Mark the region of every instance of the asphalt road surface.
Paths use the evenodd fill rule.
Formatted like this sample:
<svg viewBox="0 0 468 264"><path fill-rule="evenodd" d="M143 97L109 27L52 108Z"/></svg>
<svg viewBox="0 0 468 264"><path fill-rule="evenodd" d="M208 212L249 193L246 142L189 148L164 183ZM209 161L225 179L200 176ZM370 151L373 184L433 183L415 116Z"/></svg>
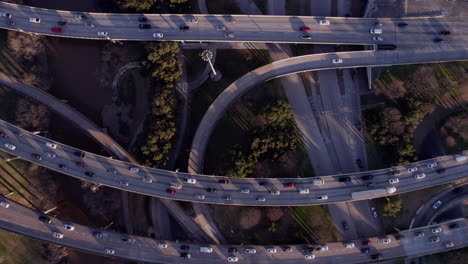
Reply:
<svg viewBox="0 0 468 264"><path fill-rule="evenodd" d="M0 202L5 202L9 204L8 208L0 206L0 228L33 238L68 247L96 254L106 255L112 257L155 263L228 263L227 257L236 257L239 263L324 263L328 264L343 263L365 263L371 261L371 255L380 254L384 260L396 259L411 256L425 255L464 247L468 246L468 221L464 219L400 232L399 235L404 235L403 239L397 240L394 235L383 236L390 239L390 243L381 243L383 237L366 238L362 240L328 243L328 250L324 251L317 250L318 245L277 245L273 246L251 245L212 245L165 241L158 241L154 239L127 235L76 224L49 217L51 224L37 220L41 213L22 206L0 196ZM200 251L200 247L208 247L212 249L212 253L204 253ZM64 224L74 225L74 230L64 230ZM370 240L373 244L369 246L361 245L363 240ZM441 227L441 232L433 235L431 229ZM448 225L455 222L459 224L458 228L450 229ZM184 253L191 254L191 259L186 259L179 256ZM439 242L430 242L430 238L434 236L439 237ZM53 237L53 231L62 234L62 238ZM306 260L304 255L313 255L315 260ZM424 237L418 237L414 235L419 231L424 232ZM344 243L353 243L355 247L345 248ZM361 248L369 248L370 253L361 253ZM257 253L246 253L246 249L255 249ZM445 243L452 242L454 247L446 248ZM237 252L228 253L228 248L236 248ZM305 252L305 248L314 248L313 252ZM102 237L94 236L93 232L101 233ZM190 247L186 250L181 250L182 245ZM291 252L283 252L284 248L290 248ZM276 253L267 253L268 249L273 249ZM161 243L167 244L166 248L159 247Z"/></svg>
<svg viewBox="0 0 468 264"><path fill-rule="evenodd" d="M369 182L362 179L363 175L373 175L375 184L374 188L382 188L393 186L397 188L397 193L407 192L453 181L467 177L468 172L466 168L468 160L456 161L454 156L443 156L432 160L422 161L404 166L396 167L402 175L389 177L389 169L321 177L325 184L321 185L313 185L314 178L293 179L289 178L263 179L248 178L244 179L230 179L220 176L197 175L144 167L78 150L69 146L54 142L16 127L4 121L0 121L0 129L3 133L0 138L0 148L7 152L56 171L85 180L132 192L164 198L187 201L235 205L276 206L291 206L332 203L351 200L351 193L370 189L365 185ZM427 168L427 164L434 161L438 162L437 168ZM346 176L351 178L351 182L340 182L338 178ZM425 179L415 180L415 174L425 173ZM410 173L406 170L411 167L418 167L417 173ZM399 182L393 185L388 182L390 178L398 178ZM328 199L318 200L319 195L327 195ZM309 193L300 195L300 190L308 189ZM445 168L445 173L437 173L436 169ZM187 183L186 179L195 179L195 184ZM242 193L241 189L248 189L250 193ZM51 143L56 144L55 148L45 145ZM280 191L277 196L271 194L276 191ZM287 187L288 183L292 183L296 186ZM8 148L8 144L13 145L14 149ZM85 157L81 158L79 153L84 153ZM218 180L228 180L227 184ZM130 168L139 169L137 173ZM169 194L168 190L176 193ZM269 186L263 186L265 182Z"/></svg>
<svg viewBox="0 0 468 264"><path fill-rule="evenodd" d="M108 40L144 40L169 41L248 42L307 43L371 44L376 43L391 43L417 46L426 45L433 45L433 40L438 37L439 31L450 30L452 34L443 38L462 45L468 31L468 22L466 18L433 17L411 18L398 18L378 19L382 23L383 35L384 41L374 41L370 30L377 20L366 18L343 18L300 16L264 16L240 15L144 14L85 13L37 8L0 2L0 11L11 14L11 18L0 18L0 27L6 29L52 36ZM140 29L138 24L146 24L151 25L151 29ZM64 32L60 33L51 31L56 27L62 28ZM319 20L328 20L330 25L320 25ZM310 32L301 31L300 27L310 27ZM39 23L30 22L30 18L40 19ZM137 21L143 16L147 18L147 22ZM67 22L65 26L58 25L59 20ZM408 27L399 27L398 23L407 23ZM181 30L180 26L188 26L189 30ZM302 39L303 35L309 35L311 39ZM7 21L15 22L15 25L8 25ZM79 18L80 15L85 15L83 19ZM189 22L195 18L197 22Z"/></svg>

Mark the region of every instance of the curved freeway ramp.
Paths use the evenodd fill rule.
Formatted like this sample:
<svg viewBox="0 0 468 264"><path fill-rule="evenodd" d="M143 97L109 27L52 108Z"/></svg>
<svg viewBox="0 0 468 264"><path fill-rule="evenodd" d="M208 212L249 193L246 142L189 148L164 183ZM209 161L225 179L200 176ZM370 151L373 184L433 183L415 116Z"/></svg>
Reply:
<svg viewBox="0 0 468 264"><path fill-rule="evenodd" d="M468 246L468 222L465 218L435 225L442 228L442 232L437 234L441 242L431 243L429 239L432 235L431 230L434 226L427 226L400 232L405 238L397 241L394 235L385 236L392 241L385 244L380 242L380 238L365 238L373 243L369 246L370 254L361 253L361 240L349 241L345 243L354 243L354 248L344 248L344 242L327 243L328 251L305 252L317 245L274 245L270 246L254 245L219 245L197 244L167 241L156 241L151 238L133 236L75 224L55 218L46 216L52 221L50 223L39 221L40 212L34 211L0 196L0 202L7 203L9 208L0 205L0 228L36 239L71 248L96 254L148 263L191 263L210 264L227 263L227 257L236 257L239 263L283 263L288 264L311 263L311 260L305 259L306 254L315 256L314 262L323 264L348 263L366 263L371 261L371 255L380 254L383 260L391 260L408 257L419 256L461 248ZM75 227L73 231L63 229L63 224L70 224ZM449 229L448 224L457 222L460 228L454 229ZM417 237L413 234L417 231L424 232L427 236ZM191 255L191 260L184 259L179 256L185 253ZM53 231L62 234L62 238L53 237ZM228 248L237 248L237 253L229 253ZM211 249L211 253L201 251L202 247ZM454 246L448 248L444 245L448 242L452 242ZM256 253L246 253L246 249L255 249ZM267 253L267 249L274 249L277 253ZM98 232L103 235L99 238L92 232ZM181 250L182 245L189 246L186 250ZM291 248L290 252L284 252L283 248Z"/></svg>
<svg viewBox="0 0 468 264"><path fill-rule="evenodd" d="M228 180L222 176L211 176L168 171L140 166L130 163L116 160L80 150L42 137L16 127L4 121L0 121L0 148L4 151L53 170L84 180L132 192L158 197L184 201L236 205L265 206L292 206L333 203L358 199L368 199L387 195L384 189L392 185L398 189L394 194L416 190L457 180L468 176L466 155L442 156L432 160L422 161L394 168L400 170L399 183L393 185L389 183L389 169L321 177L323 184L318 185L314 184L314 178L293 179L289 178L263 179L248 178L244 179L229 179L227 184L219 180ZM370 190L366 186L367 182L361 177L370 174L374 176L375 188L384 192L376 192L372 188L372 193L365 195L355 195ZM427 176L421 180L416 180L413 174L406 170L410 167L418 167L418 173L424 172ZM343 176L348 176L352 178L352 182L342 183L337 180ZM425 165L430 162L437 162L438 166L434 168L429 168ZM327 195L329 199L323 200L318 199L318 195ZM437 168L446 168L443 174L437 172ZM56 147L51 147L45 143L53 143ZM289 187L288 183L294 183L296 187ZM240 192L245 189L249 189L249 193ZM457 161L456 157L466 157ZM265 198L259 201L258 197ZM262 183L267 182L268 186Z"/></svg>
<svg viewBox="0 0 468 264"><path fill-rule="evenodd" d="M283 76L302 72L324 70L342 68L349 68L379 66L443 62L468 60L468 47L457 49L452 49L442 50L438 48L411 50L385 51L368 51L350 52L332 53L308 55L295 57L273 62L256 69L246 74L234 82L221 93L210 106L200 122L194 137L189 158L189 170L194 172L201 171L203 164L203 160L208 141L217 123L229 107L244 94L253 89L259 84L265 81ZM337 64L331 60L341 58L344 62Z"/></svg>

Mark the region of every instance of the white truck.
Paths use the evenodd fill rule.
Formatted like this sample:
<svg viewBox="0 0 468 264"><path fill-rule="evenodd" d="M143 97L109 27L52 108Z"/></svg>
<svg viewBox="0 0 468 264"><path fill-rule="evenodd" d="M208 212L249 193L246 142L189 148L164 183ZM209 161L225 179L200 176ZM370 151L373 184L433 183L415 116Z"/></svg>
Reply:
<svg viewBox="0 0 468 264"><path fill-rule="evenodd" d="M396 188L394 187L388 187L386 188L374 189L370 190L355 192L354 191L351 195L353 200L359 200L373 198L385 196L396 192Z"/></svg>

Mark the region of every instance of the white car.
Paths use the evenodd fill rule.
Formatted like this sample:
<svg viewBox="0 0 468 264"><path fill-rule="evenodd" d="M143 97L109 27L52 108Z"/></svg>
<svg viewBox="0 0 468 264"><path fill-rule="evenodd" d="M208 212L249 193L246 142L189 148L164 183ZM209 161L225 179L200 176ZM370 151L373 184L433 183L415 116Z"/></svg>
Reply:
<svg viewBox="0 0 468 264"><path fill-rule="evenodd" d="M14 150L16 149L16 146L9 143L5 143L4 145L7 149Z"/></svg>
<svg viewBox="0 0 468 264"><path fill-rule="evenodd" d="M222 31L226 30L226 27L222 25L220 25L216 27L217 32L218 31Z"/></svg>
<svg viewBox="0 0 468 264"><path fill-rule="evenodd" d="M438 233L442 232L442 228L440 227L436 227L438 228L434 228L430 231L432 231L432 233Z"/></svg>
<svg viewBox="0 0 468 264"><path fill-rule="evenodd" d="M141 180L143 180L143 182L147 183L151 183L154 181L152 179L148 177L145 177Z"/></svg>
<svg viewBox="0 0 468 264"><path fill-rule="evenodd" d="M281 194L280 190L271 190L269 191L270 195L275 196L277 196Z"/></svg>
<svg viewBox="0 0 468 264"><path fill-rule="evenodd" d="M123 180L118 180L117 183L124 186L129 186L129 183L127 181Z"/></svg>
<svg viewBox="0 0 468 264"><path fill-rule="evenodd" d="M334 59L333 58L332 63L337 64L341 63L344 61L341 59Z"/></svg>
<svg viewBox="0 0 468 264"><path fill-rule="evenodd" d="M53 237L60 239L64 238L63 237L63 234L58 232L53 232Z"/></svg>
<svg viewBox="0 0 468 264"><path fill-rule="evenodd" d="M129 170L133 172L138 173L139 172L139 168L135 167L130 167Z"/></svg>
<svg viewBox="0 0 468 264"><path fill-rule="evenodd" d="M164 36L164 34L160 32L158 33L153 33L153 37L158 38L163 38Z"/></svg>
<svg viewBox="0 0 468 264"><path fill-rule="evenodd" d="M265 202L266 200L266 198L262 196L258 196L260 197L256 197L255 200L261 202Z"/></svg>
<svg viewBox="0 0 468 264"><path fill-rule="evenodd" d="M249 189L241 189L240 192L243 193L247 194L251 192L250 191Z"/></svg>
<svg viewBox="0 0 468 264"><path fill-rule="evenodd" d="M345 246L345 248L354 248L355 246L355 244L353 243L347 243L343 246Z"/></svg>
<svg viewBox="0 0 468 264"><path fill-rule="evenodd" d="M2 201L1 203L0 201L0 206L5 208L9 208L10 204L6 202Z"/></svg>
<svg viewBox="0 0 468 264"><path fill-rule="evenodd" d="M318 251L328 251L329 249L327 245L322 245L324 246L320 246L316 249L318 249Z"/></svg>
<svg viewBox="0 0 468 264"><path fill-rule="evenodd" d="M319 20L319 24L322 25L330 25L330 21L328 20Z"/></svg>
<svg viewBox="0 0 468 264"><path fill-rule="evenodd" d="M307 259L314 259L315 257L315 255L311 254L306 255L304 256L306 260Z"/></svg>
<svg viewBox="0 0 468 264"><path fill-rule="evenodd" d="M70 224L65 224L64 223L63 228L70 231L72 231L76 228L72 225Z"/></svg>
<svg viewBox="0 0 468 264"><path fill-rule="evenodd" d="M229 34L225 34L224 37L227 38L234 38L235 36L235 34L233 33L227 33Z"/></svg>
<svg viewBox="0 0 468 264"><path fill-rule="evenodd" d="M252 248L247 248L246 251L246 253L256 253L256 249Z"/></svg>
<svg viewBox="0 0 468 264"><path fill-rule="evenodd" d="M161 248L166 248L169 246L165 243L161 242L159 244L158 242L158 247Z"/></svg>
<svg viewBox="0 0 468 264"><path fill-rule="evenodd" d="M378 216L377 213L376 209L373 207L371 207L371 211L372 211L374 217L377 217Z"/></svg>
<svg viewBox="0 0 468 264"><path fill-rule="evenodd" d="M45 145L50 148L55 149L57 148L57 145L55 143L47 142L46 141Z"/></svg>
<svg viewBox="0 0 468 264"><path fill-rule="evenodd" d="M418 170L417 167L410 167L412 168L408 168L408 172L411 173L416 172Z"/></svg>
<svg viewBox="0 0 468 264"><path fill-rule="evenodd" d="M49 152L45 152L46 156L48 156L50 158L56 158L56 154Z"/></svg>
<svg viewBox="0 0 468 264"><path fill-rule="evenodd" d="M300 189L299 192L301 194L309 194L310 193L309 189Z"/></svg>
<svg viewBox="0 0 468 264"><path fill-rule="evenodd" d="M29 20L31 23L40 23L41 21L41 19L39 18L34 17L30 17Z"/></svg>
<svg viewBox="0 0 468 264"><path fill-rule="evenodd" d="M446 248L449 248L454 246L454 243L452 242L447 242L444 244Z"/></svg>
<svg viewBox="0 0 468 264"><path fill-rule="evenodd" d="M105 249L105 253L110 254L115 254L115 250L111 249Z"/></svg>
<svg viewBox="0 0 468 264"><path fill-rule="evenodd" d="M437 167L438 163L437 165L437 162L433 162L426 165L428 168L433 168Z"/></svg>
<svg viewBox="0 0 468 264"><path fill-rule="evenodd" d="M328 198L328 196L326 195L320 195L316 198L319 200L327 200Z"/></svg>
<svg viewBox="0 0 468 264"><path fill-rule="evenodd" d="M377 36L379 37L373 37L372 40L375 41L383 41L384 40L383 37Z"/></svg>
<svg viewBox="0 0 468 264"><path fill-rule="evenodd" d="M438 201L435 202L432 207L434 209L438 209L442 203L439 199Z"/></svg>
<svg viewBox="0 0 468 264"><path fill-rule="evenodd" d="M200 200L204 200L205 199L205 195L199 194L194 195L195 198Z"/></svg>
<svg viewBox="0 0 468 264"><path fill-rule="evenodd" d="M0 15L1 17L10 18L13 16L9 13L3 12L5 13L0 13Z"/></svg>
<svg viewBox="0 0 468 264"><path fill-rule="evenodd" d="M422 179L426 177L425 173L419 173L421 174L417 174L413 177L417 180Z"/></svg>
<svg viewBox="0 0 468 264"><path fill-rule="evenodd" d="M399 182L399 179L397 178L391 178L393 179L389 179L389 183L391 184L395 184Z"/></svg>
<svg viewBox="0 0 468 264"><path fill-rule="evenodd" d="M196 183L196 179L192 178L187 178L186 177L185 182L191 184L195 184Z"/></svg>
<svg viewBox="0 0 468 264"><path fill-rule="evenodd" d="M190 23L198 23L198 19L196 18L189 18L187 21Z"/></svg>
<svg viewBox="0 0 468 264"><path fill-rule="evenodd" d="M278 251L274 248L267 248L267 253L275 253Z"/></svg>
<svg viewBox="0 0 468 264"><path fill-rule="evenodd" d="M227 258L228 262L237 262L238 260L238 258L236 257L229 257Z"/></svg>
<svg viewBox="0 0 468 264"><path fill-rule="evenodd" d="M391 239L389 238L382 238L380 242L383 244L387 244L391 242Z"/></svg>
<svg viewBox="0 0 468 264"><path fill-rule="evenodd" d="M104 32L101 31L97 32L97 35L100 36L107 36L108 34L108 32Z"/></svg>

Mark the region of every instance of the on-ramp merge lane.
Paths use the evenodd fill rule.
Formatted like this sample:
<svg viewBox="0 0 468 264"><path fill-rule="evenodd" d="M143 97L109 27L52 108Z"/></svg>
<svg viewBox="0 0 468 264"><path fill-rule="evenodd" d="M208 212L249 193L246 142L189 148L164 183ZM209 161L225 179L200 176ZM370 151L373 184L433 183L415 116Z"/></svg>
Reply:
<svg viewBox="0 0 468 264"><path fill-rule="evenodd" d="M144 14L148 19L152 29L140 29L138 19L143 14L88 13L54 10L18 5L0 2L0 11L11 13L11 18L0 18L0 27L6 29L62 37L110 40L200 41L217 42L266 42L293 43L374 44L370 30L377 19L359 18L325 18L330 21L330 25L319 25L319 21L325 17L297 16L209 15ZM468 22L466 18L435 17L424 17L420 18L406 18L402 19L384 18L378 19L382 24L384 43L389 43L413 45L432 45L434 37L441 31L446 30L452 31L452 35L447 38L454 42L462 42L468 32ZM63 27L64 33L52 33L52 27ZM302 32L298 29L303 26L311 27L311 32ZM32 23L28 20L32 17L41 18L40 23ZM409 23L409 27L400 28L396 25L401 22ZM57 21L67 21L67 26L59 26ZM197 18L197 23L189 23L188 18ZM312 39L302 39L303 34L310 34ZM180 26L190 26L189 30L181 31ZM225 26L227 30L216 30L216 26ZM74 16L84 14L86 19L79 19ZM6 24L7 20L15 21L15 25ZM155 33L162 33L162 37L153 37ZM107 32L99 37L97 32ZM94 26L86 26L87 22Z"/></svg>
<svg viewBox="0 0 468 264"><path fill-rule="evenodd" d="M272 206L291 206L330 203L351 200L351 193L356 191L369 190L366 186L367 182L360 178L365 175L372 174L377 188L390 187L388 169L348 174L353 180L349 183L339 183L336 178L346 175L320 177L326 182L322 185L313 185L313 178L293 179L289 178L273 179L230 179L228 185L217 182L225 177L219 176L211 176L190 174L143 167L85 152L86 158L81 158L75 154L78 150L69 146L51 141L18 128L4 121L0 121L0 131L6 134L0 138L0 148L5 151L41 165L71 176L116 188L147 195L185 201L237 205ZM397 168L402 172L399 176L400 182L395 185L398 193L410 191L448 182L463 178L468 175L467 165L468 161L456 161L453 156L444 156L434 159L439 165L434 170L426 167L428 160ZM423 172L427 175L425 179L419 180L414 179L414 174L407 172L409 166L419 167L419 172ZM168 194L166 189L170 189L171 184L178 184L182 189L174 189L176 194ZM46 146L46 142L53 142L58 146L54 149ZM196 180L196 184L189 184L184 181L190 177ZM309 194L300 194L298 189L310 189ZM328 200L318 200L317 195L328 195ZM436 169L443 167L447 170L442 174L437 173ZM280 190L280 195L270 195L270 191ZM45 152L55 153L56 157L52 158L47 156ZM269 186L260 186L261 181L269 182ZM295 183L296 187L286 187L286 183ZM249 189L250 193L241 193L240 189ZM7 148L7 143L15 146L14 150ZM77 166L77 162L86 164L85 168ZM207 188L214 188L217 192L207 192ZM256 197L264 197L266 201L258 201ZM42 156L40 160L31 155L36 154ZM138 168L139 172L130 171L132 167ZM196 197L200 194L205 196L203 200ZM153 182L143 181L149 178ZM225 198L230 195L230 199Z"/></svg>
<svg viewBox="0 0 468 264"><path fill-rule="evenodd" d="M0 202L8 202L9 208L0 207L0 228L40 240L93 253L138 261L157 263L191 263L210 264L227 263L227 257L237 257L239 263L282 263L286 264L311 263L305 259L305 255L314 255L314 262L325 264L346 263L366 263L371 261L370 256L376 254L381 254L384 260L396 259L411 256L417 256L441 252L468 246L468 223L466 219L452 221L436 225L444 230L436 235L441 239L439 243L432 243L428 240L432 235L430 230L436 226L428 226L400 232L405 238L397 241L394 235L385 236L392 240L387 244L380 243L380 238L366 238L362 240L348 241L354 243L355 247L346 249L343 242L327 243L328 251L305 252L304 249L312 247L316 249L316 245L273 245L269 246L253 245L212 245L165 241L157 241L152 238L139 237L93 228L72 223L51 217L51 223L45 223L38 220L39 213L0 196ZM63 224L73 224L75 228L73 231L63 229ZM201 247L212 247L212 253L204 253L200 251ZM371 240L373 245L368 247L360 245L363 240ZM460 228L454 229L449 229L448 224L457 222ZM191 253L191 259L187 260L180 257L182 253ZM423 237L417 237L413 234L418 230L427 234ZM52 232L58 232L63 234L63 238L54 238ZM370 254L361 253L361 248L369 248ZM453 247L449 248L444 247L446 242L453 242ZM247 248L255 249L256 253L245 253ZM228 253L228 248L236 248L237 252ZM267 253L268 248L276 249L276 253ZM93 232L100 232L102 237L93 236ZM189 250L180 250L182 245L188 246ZM112 250L114 254L106 254L106 249ZM282 251L286 247L291 248L291 252ZM166 248L160 247L161 243L167 244Z"/></svg>

